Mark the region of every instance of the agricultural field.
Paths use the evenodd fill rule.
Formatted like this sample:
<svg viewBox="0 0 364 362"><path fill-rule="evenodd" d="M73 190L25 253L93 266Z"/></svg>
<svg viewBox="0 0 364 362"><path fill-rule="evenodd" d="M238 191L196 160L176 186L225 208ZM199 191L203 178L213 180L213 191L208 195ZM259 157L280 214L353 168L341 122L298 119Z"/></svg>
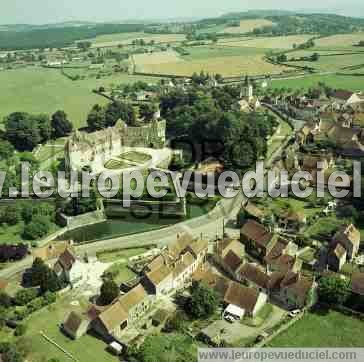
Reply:
<svg viewBox="0 0 364 362"><path fill-rule="evenodd" d="M317 86L320 81L334 88L339 89L345 89L353 91L364 91L364 77L354 76L323 75L310 75L306 76L289 79L285 79L275 80L271 82L271 87L276 88L280 88L303 89L307 89L311 87Z"/></svg>
<svg viewBox="0 0 364 362"><path fill-rule="evenodd" d="M112 76L99 79L94 78L76 81L71 81L61 74L59 70L31 67L22 69L5 71L0 72L0 123L2 123L2 118L15 111L21 111L33 113L46 113L50 114L58 110L64 110L68 115L75 127L82 127L86 125L87 114L95 103L104 104L108 101L99 96L92 93L92 90L101 86L109 86L110 84L131 83L140 80L151 81L155 82L155 79L135 76L131 76L126 74L116 74Z"/></svg>
<svg viewBox="0 0 364 362"><path fill-rule="evenodd" d="M278 74L290 68L274 65L267 62L263 59L264 50L252 48L238 49L216 46L203 46L205 47L188 48L184 49L190 54L183 56L178 56L174 53L169 52L170 61L167 61L165 54L160 53L156 53L140 57L135 57L136 69L143 72L161 74L173 74L181 76L189 76L196 72L204 71L213 74L219 73L225 76L232 76L244 74L254 75L263 74ZM158 62L161 56L163 63Z"/></svg>
<svg viewBox="0 0 364 362"><path fill-rule="evenodd" d="M359 319L344 315L335 311L323 311L325 310L312 313L308 313L300 320L287 330L275 338L269 343L268 347L291 348L309 348L332 347L339 348L364 347L363 338L364 334L364 322Z"/></svg>
<svg viewBox="0 0 364 362"><path fill-rule="evenodd" d="M344 55L327 55L325 54L320 56L319 60L314 62L308 61L299 61L289 62L289 64L295 65L312 67L318 70L323 71L345 71L345 68L359 65L363 65L364 61L364 53L356 54L347 53ZM295 53L290 53L290 57L298 57L303 56ZM313 54L311 51L311 55Z"/></svg>
<svg viewBox="0 0 364 362"><path fill-rule="evenodd" d="M246 33L250 32L257 28L261 28L265 26L272 26L274 23L266 19L251 19L247 20L241 20L240 22L240 26L238 27L228 27L226 28L221 32L226 33L233 34Z"/></svg>
<svg viewBox="0 0 364 362"><path fill-rule="evenodd" d="M361 49L353 46L359 42L364 40L364 33L354 33L350 34L340 34L327 37L315 40L315 44L316 44L315 48L321 49L322 48L341 49L344 48L357 49Z"/></svg>
<svg viewBox="0 0 364 362"><path fill-rule="evenodd" d="M184 34L159 34L137 33L122 33L120 34L112 34L99 36L92 40L93 44L92 47L96 48L101 47L112 47L120 45L118 44L124 45L131 44L133 40L142 39L146 42L154 41L156 43L172 43L181 42L185 40L186 38Z"/></svg>
<svg viewBox="0 0 364 362"><path fill-rule="evenodd" d="M267 49L283 50L284 49L293 49L293 45L296 44L298 45L304 43L308 40L314 36L312 35L289 35L291 36L269 37L249 37L241 38L238 40L222 40L221 43L234 47L249 47Z"/></svg>

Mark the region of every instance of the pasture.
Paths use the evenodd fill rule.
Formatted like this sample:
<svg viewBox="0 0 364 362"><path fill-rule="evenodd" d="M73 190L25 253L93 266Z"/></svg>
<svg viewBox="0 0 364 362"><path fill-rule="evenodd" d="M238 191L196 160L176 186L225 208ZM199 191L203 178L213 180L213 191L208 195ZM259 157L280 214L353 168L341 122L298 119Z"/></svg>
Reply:
<svg viewBox="0 0 364 362"><path fill-rule="evenodd" d="M12 112L21 111L32 113L46 113L51 114L58 110L64 110L68 115L75 127L82 127L86 125L87 114L95 103L104 104L108 101L99 96L92 93L93 89L102 86L108 87L112 84L131 83L139 80L156 81L155 79L128 75L120 73L109 77L104 77L100 79L92 78L76 81L71 81L61 74L59 70L36 67L5 71L0 72L0 123L3 118Z"/></svg>
<svg viewBox="0 0 364 362"><path fill-rule="evenodd" d="M266 19L250 19L248 20L241 20L240 22L240 26L232 27L227 27L221 32L226 33L233 34L246 33L250 32L257 28L261 28L267 26L272 26L274 23Z"/></svg>

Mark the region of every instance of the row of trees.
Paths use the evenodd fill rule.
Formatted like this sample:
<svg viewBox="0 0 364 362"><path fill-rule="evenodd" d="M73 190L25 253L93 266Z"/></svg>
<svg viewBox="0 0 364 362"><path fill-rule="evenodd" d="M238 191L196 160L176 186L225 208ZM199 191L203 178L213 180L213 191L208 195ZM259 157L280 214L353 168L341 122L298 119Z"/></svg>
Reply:
<svg viewBox="0 0 364 362"><path fill-rule="evenodd" d="M50 119L46 114L34 115L24 112L14 112L5 118L5 128L4 139L8 141L19 151L32 151L38 144L46 142L52 138L62 137L68 135L72 130L72 124L68 119L67 115L62 111L55 112Z"/></svg>

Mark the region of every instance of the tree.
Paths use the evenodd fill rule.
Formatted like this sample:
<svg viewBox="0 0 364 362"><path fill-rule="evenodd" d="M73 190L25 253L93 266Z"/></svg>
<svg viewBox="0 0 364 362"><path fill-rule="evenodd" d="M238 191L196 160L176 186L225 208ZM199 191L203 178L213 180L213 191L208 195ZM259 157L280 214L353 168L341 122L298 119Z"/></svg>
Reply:
<svg viewBox="0 0 364 362"><path fill-rule="evenodd" d="M91 47L92 43L93 42L87 41L82 41L77 43L77 47L83 51L87 51Z"/></svg>
<svg viewBox="0 0 364 362"><path fill-rule="evenodd" d="M38 257L33 261L33 263L29 273L29 279L30 283L33 287L38 286L40 285L42 281L46 276L47 272L48 274L49 267L45 264L43 260Z"/></svg>
<svg viewBox="0 0 364 362"><path fill-rule="evenodd" d="M20 112L16 112L11 114L5 118L5 136L8 141L12 143L15 148L20 151L31 151L41 142L42 138L38 125L37 121L27 113Z"/></svg>
<svg viewBox="0 0 364 362"><path fill-rule="evenodd" d="M54 293L58 291L62 288L62 284L60 280L54 271L48 268L47 272L46 272L41 281L40 286L41 293L43 294L47 292L51 292Z"/></svg>
<svg viewBox="0 0 364 362"><path fill-rule="evenodd" d="M144 103L140 106L139 111L140 117L144 119L146 121L150 122L153 118L155 114L158 110L158 106L154 103Z"/></svg>
<svg viewBox="0 0 364 362"><path fill-rule="evenodd" d="M94 105L91 111L88 115L87 122L89 130L92 131L100 130L106 127L105 113L105 109L101 106L97 104L95 105Z"/></svg>
<svg viewBox="0 0 364 362"><path fill-rule="evenodd" d="M71 133L73 128L73 127L72 123L68 120L67 114L63 111L56 111L52 116L51 121L52 129L52 133L54 138L64 137Z"/></svg>
<svg viewBox="0 0 364 362"><path fill-rule="evenodd" d="M12 298L5 292L0 292L0 307L9 308L12 304Z"/></svg>
<svg viewBox="0 0 364 362"><path fill-rule="evenodd" d="M109 304L117 298L119 294L119 287L114 281L110 279L106 279L101 287L100 294L100 301L103 305L107 305Z"/></svg>
<svg viewBox="0 0 364 362"><path fill-rule="evenodd" d="M0 160L5 160L9 158L13 155L15 150L13 146L10 142L1 139L0 142Z"/></svg>
<svg viewBox="0 0 364 362"><path fill-rule="evenodd" d="M191 296L187 302L185 306L185 311L189 314L196 318L207 318L211 316L217 308L218 304L218 299L213 289L208 287L202 283L195 283L192 288Z"/></svg>
<svg viewBox="0 0 364 362"><path fill-rule="evenodd" d="M318 290L319 300L325 303L335 305L342 305L348 298L350 294L350 283L344 279L338 276L323 276L319 281L319 285Z"/></svg>
<svg viewBox="0 0 364 362"><path fill-rule="evenodd" d="M28 240L35 240L40 238L46 235L49 231L51 226L48 218L44 216L35 216L30 223L25 226L23 232L23 237Z"/></svg>
<svg viewBox="0 0 364 362"><path fill-rule="evenodd" d="M0 211L0 223L5 223L9 225L16 225L21 219L21 209L15 205L10 205Z"/></svg>

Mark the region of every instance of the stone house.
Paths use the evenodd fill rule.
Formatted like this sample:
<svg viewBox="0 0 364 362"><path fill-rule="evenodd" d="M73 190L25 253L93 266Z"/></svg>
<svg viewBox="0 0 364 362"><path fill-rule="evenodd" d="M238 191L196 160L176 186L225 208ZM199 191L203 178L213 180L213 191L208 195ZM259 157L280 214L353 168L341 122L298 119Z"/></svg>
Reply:
<svg viewBox="0 0 364 362"><path fill-rule="evenodd" d="M82 280L84 270L82 262L78 260L74 253L69 249L67 248L59 257L53 268L55 272L60 279L65 282L73 285Z"/></svg>
<svg viewBox="0 0 364 362"><path fill-rule="evenodd" d="M259 223L254 220L248 220L242 227L240 231L240 239L241 243L245 245L246 252L257 258L262 261L269 251L274 244L277 238L274 234L267 230L263 225Z"/></svg>
<svg viewBox="0 0 364 362"><path fill-rule="evenodd" d="M121 296L117 299L101 313L97 317L92 323L92 329L106 341L108 341L119 338L127 328L134 325L137 320L144 316L153 304L153 297L147 294L147 293L141 284L139 284L127 293Z"/></svg>
<svg viewBox="0 0 364 362"><path fill-rule="evenodd" d="M290 272L286 273L277 272L270 274L269 288L271 297L283 304L286 309L301 309L308 305L313 304L317 298L317 291L316 293L317 286L315 282L303 276L299 273Z"/></svg>
<svg viewBox="0 0 364 362"><path fill-rule="evenodd" d="M238 280L249 287L253 287L257 289L262 292L267 293L269 280L269 275L260 269L257 265L250 263L246 263L242 265L238 272Z"/></svg>
<svg viewBox="0 0 364 362"><path fill-rule="evenodd" d="M142 281L143 285L153 294L157 296L168 294L173 288L173 271L168 265L163 265L145 274L145 276Z"/></svg>
<svg viewBox="0 0 364 362"><path fill-rule="evenodd" d="M336 233L332 239L331 244L331 248L334 249L336 248L337 244L339 244L346 250L347 254L347 261L351 261L355 258L358 253L361 239L360 232L353 224L349 224L351 225L344 226Z"/></svg>

